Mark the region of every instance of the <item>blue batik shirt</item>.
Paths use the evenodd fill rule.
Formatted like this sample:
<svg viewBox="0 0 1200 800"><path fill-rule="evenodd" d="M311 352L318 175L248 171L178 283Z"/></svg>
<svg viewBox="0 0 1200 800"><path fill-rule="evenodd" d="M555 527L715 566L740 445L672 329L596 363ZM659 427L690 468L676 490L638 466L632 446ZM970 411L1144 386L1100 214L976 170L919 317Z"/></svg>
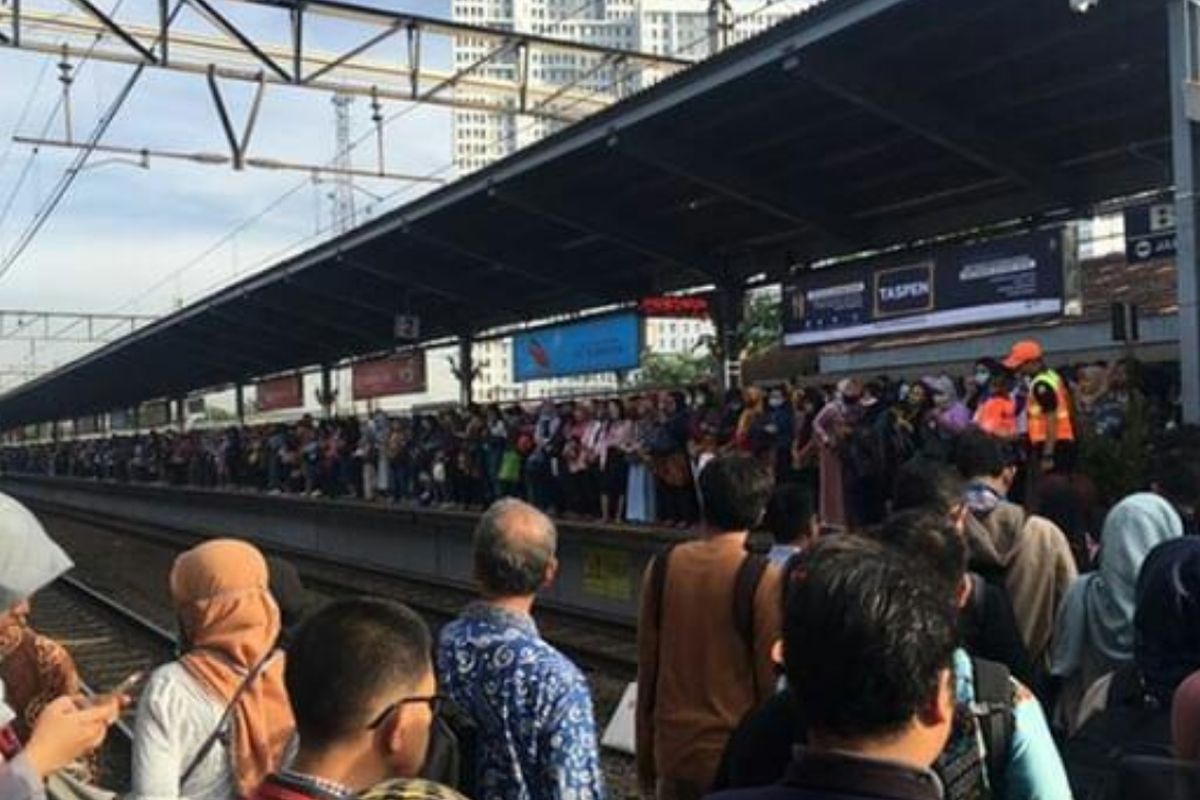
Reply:
<svg viewBox="0 0 1200 800"><path fill-rule="evenodd" d="M448 695L473 718L478 728L477 800L600 800L604 795L590 692L582 672L567 658L542 639L531 617L481 603L470 605L459 618L442 628L436 664L442 692Z"/></svg>

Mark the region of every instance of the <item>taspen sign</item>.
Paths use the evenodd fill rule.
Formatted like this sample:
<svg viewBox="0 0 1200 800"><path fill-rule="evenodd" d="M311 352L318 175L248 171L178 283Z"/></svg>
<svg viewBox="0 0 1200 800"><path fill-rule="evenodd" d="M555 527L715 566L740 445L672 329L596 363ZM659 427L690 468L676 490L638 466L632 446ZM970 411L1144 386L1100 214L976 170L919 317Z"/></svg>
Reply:
<svg viewBox="0 0 1200 800"><path fill-rule="evenodd" d="M1060 314L1063 308L1063 230L1054 229L953 247L915 258L859 262L801 274L785 287L784 302L785 343L791 347L964 325Z"/></svg>

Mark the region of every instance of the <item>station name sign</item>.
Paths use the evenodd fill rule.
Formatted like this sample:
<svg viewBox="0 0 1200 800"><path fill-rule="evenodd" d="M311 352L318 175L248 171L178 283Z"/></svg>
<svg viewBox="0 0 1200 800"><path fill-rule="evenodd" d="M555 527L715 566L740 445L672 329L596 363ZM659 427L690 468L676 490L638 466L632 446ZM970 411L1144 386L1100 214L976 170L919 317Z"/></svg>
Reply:
<svg viewBox="0 0 1200 800"><path fill-rule="evenodd" d="M870 260L804 273L785 285L783 313L786 345L802 346L1063 313L1064 230L1054 229L957 246L916 256Z"/></svg>

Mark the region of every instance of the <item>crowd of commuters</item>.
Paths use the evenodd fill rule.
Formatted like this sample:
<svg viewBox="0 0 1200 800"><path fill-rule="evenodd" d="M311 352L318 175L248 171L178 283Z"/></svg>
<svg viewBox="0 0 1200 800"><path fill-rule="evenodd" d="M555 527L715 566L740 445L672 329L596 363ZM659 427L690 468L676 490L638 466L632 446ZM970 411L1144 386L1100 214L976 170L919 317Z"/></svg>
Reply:
<svg viewBox="0 0 1200 800"><path fill-rule="evenodd" d="M637 632L636 768L642 797L660 800L801 800L835 798L1056 800L1129 797L1183 800L1200 786L1200 539L1185 532L1191 509L1155 491L1133 492L1107 511L1097 545L1077 556L1060 526L1006 499L1016 469L1009 441L973 428L955 438L949 463L917 458L898 469L882 523L840 531L824 526L807 486L777 481L759 458L737 453L714 457L698 475L701 532L654 555L643 574ZM137 692L130 798L298 800L453 800L460 797L571 800L607 797L590 688L580 669L542 637L533 618L536 599L558 576L554 520L523 500L502 497L481 515L474 536L474 576L481 595L434 637L419 616L400 604L377 599L345 599L321 606L304 592L292 567L239 540L209 539L178 556L167 580L182 636L179 657L156 668ZM88 757L130 697L81 700L69 654L28 627L29 597L72 565L29 511L0 495L0 631L8 632L0 668L5 694L0 797L41 798L45 779L95 790ZM34 671L8 639L56 656ZM755 541L763 527L775 538L768 552Z"/></svg>
<svg viewBox="0 0 1200 800"><path fill-rule="evenodd" d="M307 416L291 424L157 432L2 448L0 468L16 472L408 502L427 506L482 509L504 495L522 498L554 516L686 526L699 521L695 481L706 461L719 454L741 452L757 458L778 483L801 482L818 495L823 524L838 526L876 524L883 519L887 491L901 465L917 456L946 461L956 436L972 425L1009 440L1038 442L1037 452L1028 451L1027 472L1073 469L1079 436L1118 437L1132 412L1148 417L1154 431L1172 426L1175 414L1167 392L1151 392L1154 402L1133 408L1134 396L1147 396L1132 362L1082 365L1060 373L1047 368L1037 342L1019 342L1007 360L982 359L968 376L931 375L919 380L847 379L835 385L797 389L783 384L722 393L710 386L601 399L455 409L415 416L317 419ZM1024 480L1015 493L1023 499Z"/></svg>
<svg viewBox="0 0 1200 800"><path fill-rule="evenodd" d="M968 799L1057 800L1129 797L1161 800L1200 796L1200 538L1196 538L1197 472L1191 439L1163 440L1147 485L1102 508L1071 453L1084 427L1120 424L1121 405L1078 401L1032 343L1019 343L997 369L1029 377L1024 411L990 370L974 383L998 387L975 403L943 401L954 381L934 379L912 385L894 402L877 386L846 380L827 403L804 409L811 438L798 447L794 434L772 447L743 446L766 414L796 414L782 390L748 391L730 442L722 441L724 414L712 406L710 445L698 455L690 444L709 404L643 398L650 430L676 426L678 486L668 483L646 497L699 530L650 558L641 581L637 630L636 770L641 797L662 800ZM568 467L590 437L567 434L547 474L565 480L548 497L534 476L525 501L498 490L474 530L474 577L481 596L435 636L408 608L381 600L342 600L320 609L305 597L294 571L238 540L209 540L178 556L168 580L182 636L179 658L155 669L137 697L131 798L338 800L349 797L592 800L607 796L590 687L579 667L542 637L533 616L538 595L556 580L558 535L547 509L587 493ZM5 698L0 797L40 797L43 779L88 783L88 757L129 697L76 698L69 655L28 628L29 596L71 566L28 510L0 495L0 629L57 658L30 678L0 649ZM878 473L855 469L866 430L910 433L910 450ZM520 487L564 424L562 410L547 404L535 417ZM810 474L795 456L809 446L820 449ZM626 479L641 461L625 453ZM596 424L577 406L575 424Z"/></svg>

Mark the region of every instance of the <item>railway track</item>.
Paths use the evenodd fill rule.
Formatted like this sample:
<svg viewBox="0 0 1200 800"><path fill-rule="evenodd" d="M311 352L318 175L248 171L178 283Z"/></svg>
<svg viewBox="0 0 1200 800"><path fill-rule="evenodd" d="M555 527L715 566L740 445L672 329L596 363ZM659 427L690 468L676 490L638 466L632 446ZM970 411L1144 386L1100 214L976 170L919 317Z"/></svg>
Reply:
<svg viewBox="0 0 1200 800"><path fill-rule="evenodd" d="M328 597L370 594L401 600L426 616L435 628L454 617L476 595L464 589L421 581L360 564L344 564L285 547L256 543L264 553L285 557L296 566L308 588ZM543 635L587 670L627 681L635 679L637 660L635 631L627 626L574 616L560 611L539 609L535 612ZM58 516L115 533L157 543L180 551L207 537L197 532L154 526L38 501L29 504L41 516Z"/></svg>
<svg viewBox="0 0 1200 800"><path fill-rule="evenodd" d="M33 623L36 630L62 643L75 659L86 694L101 693L112 689L133 672L150 669L172 657L176 643L173 634L136 612L74 577L65 576L38 593L34 601ZM133 738L132 713L132 709L112 728L100 755L101 785L118 791L128 790L131 747Z"/></svg>

